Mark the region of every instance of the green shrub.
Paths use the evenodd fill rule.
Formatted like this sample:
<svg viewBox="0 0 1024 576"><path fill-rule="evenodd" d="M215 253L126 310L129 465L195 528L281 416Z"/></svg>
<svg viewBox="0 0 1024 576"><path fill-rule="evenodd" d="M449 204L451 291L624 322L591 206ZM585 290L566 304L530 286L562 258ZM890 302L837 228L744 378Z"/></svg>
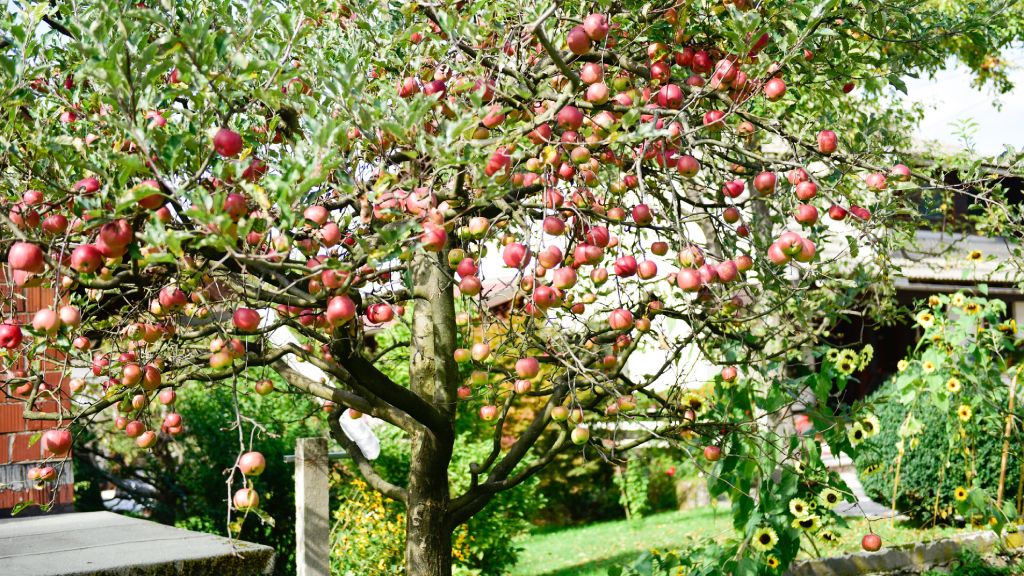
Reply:
<svg viewBox="0 0 1024 576"><path fill-rule="evenodd" d="M947 569L941 571L935 570L930 570L922 574L922 576L1008 576L1024 573L1024 566L1017 564L1013 566L993 566L977 552L970 549L964 549Z"/></svg>
<svg viewBox="0 0 1024 576"><path fill-rule="evenodd" d="M959 437L956 407L952 405L947 413L933 408L915 410L914 415L924 428L920 433L905 441L906 447L900 466L896 508L916 523L950 523L954 521L956 504L955 491L958 487L972 488L965 480L965 470L971 457L977 476L973 483L994 495L998 485L1003 443L1001 434L981 434ZM867 399L881 423L879 434L861 446L854 457L861 481L868 495L877 502L890 505L892 500L898 452L899 431L907 415L907 408L893 397L895 390L892 382L888 382ZM1014 503L1020 479L1019 443L1011 442L1011 451L1006 480L1005 500ZM998 408L986 405L975 410L976 416L998 418Z"/></svg>
<svg viewBox="0 0 1024 576"><path fill-rule="evenodd" d="M368 489L357 472L343 464L334 478L334 493L331 500L342 504L334 513L334 528L332 532L332 574L337 576L362 575L386 576L404 574L404 507ZM453 553L457 574L477 574L483 576L496 576L507 573L517 560L520 550L517 537L530 529L530 521L545 502L544 497L536 492L537 480L531 479L514 489L499 493L480 513L475 515L453 534ZM453 459L449 466L452 494L463 493L469 486L469 462L483 462L491 450L492 442L488 435L462 434L457 441ZM374 466L387 480L398 483L406 478L410 457L408 443L396 428L378 428L383 449Z"/></svg>

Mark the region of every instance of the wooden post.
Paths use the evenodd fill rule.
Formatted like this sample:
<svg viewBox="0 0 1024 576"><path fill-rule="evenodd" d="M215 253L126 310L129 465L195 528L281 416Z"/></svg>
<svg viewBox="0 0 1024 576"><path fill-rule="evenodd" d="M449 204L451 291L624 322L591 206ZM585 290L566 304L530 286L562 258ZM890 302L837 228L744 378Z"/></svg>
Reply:
<svg viewBox="0 0 1024 576"><path fill-rule="evenodd" d="M296 498L296 558L297 576L330 576L329 547L329 499L327 438L301 438L297 440L295 456Z"/></svg>
<svg viewBox="0 0 1024 576"><path fill-rule="evenodd" d="M1021 371L1018 367L1011 381L1009 394L1008 411L1004 432L1004 440L1002 450L1000 472L997 493L997 500L996 507L1001 510L1003 501L1006 475L1010 445L1011 434L1013 429L1013 424L1017 383Z"/></svg>

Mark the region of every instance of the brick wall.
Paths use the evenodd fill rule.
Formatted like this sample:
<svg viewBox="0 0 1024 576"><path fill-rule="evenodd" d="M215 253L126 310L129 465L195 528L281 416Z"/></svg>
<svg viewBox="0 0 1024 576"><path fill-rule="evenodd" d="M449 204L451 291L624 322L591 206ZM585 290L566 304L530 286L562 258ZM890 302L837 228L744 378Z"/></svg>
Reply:
<svg viewBox="0 0 1024 576"><path fill-rule="evenodd" d="M5 383L5 373L0 372L0 517L9 515L10 509L20 502L31 500L41 504L53 502L55 510L68 510L73 502L73 478L70 461L60 462L51 460L46 463L59 471L59 482L41 490L33 488L25 481L28 469L44 461L39 440L32 442L32 438L44 430L56 426L52 421L25 420L22 416L25 404L16 399L14 387ZM23 325L30 323L34 312L53 303L53 290L42 288L17 288L5 281L3 268L0 266L0 290L4 294L0 301L7 303L0 310L0 320L7 320L13 315ZM62 382L59 370L46 370L45 379L52 387L61 386L61 398L67 407L68 385L66 381ZM37 410L55 411L57 407L55 400L37 402ZM30 507L23 514L28 514L37 509ZM11 370L19 366L7 366Z"/></svg>

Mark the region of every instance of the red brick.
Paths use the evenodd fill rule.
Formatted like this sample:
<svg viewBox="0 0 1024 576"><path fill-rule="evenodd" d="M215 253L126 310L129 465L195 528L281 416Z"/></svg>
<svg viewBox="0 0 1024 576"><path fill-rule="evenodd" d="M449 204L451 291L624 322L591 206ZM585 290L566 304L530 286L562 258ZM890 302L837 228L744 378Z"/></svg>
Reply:
<svg viewBox="0 0 1024 576"><path fill-rule="evenodd" d="M23 409L23 405L17 404L4 404L0 406L0 434L5 434L13 432L20 432L24 430L25 423L22 417ZM4 459L0 458L0 464L4 463Z"/></svg>
<svg viewBox="0 0 1024 576"><path fill-rule="evenodd" d="M11 435L5 434L0 434L0 465L6 464L10 462L10 451Z"/></svg>
<svg viewBox="0 0 1024 576"><path fill-rule="evenodd" d="M11 462L19 462L41 460L41 442L37 441L31 446L29 446L29 441L33 435L32 433L22 433L13 435L13 443L11 451Z"/></svg>

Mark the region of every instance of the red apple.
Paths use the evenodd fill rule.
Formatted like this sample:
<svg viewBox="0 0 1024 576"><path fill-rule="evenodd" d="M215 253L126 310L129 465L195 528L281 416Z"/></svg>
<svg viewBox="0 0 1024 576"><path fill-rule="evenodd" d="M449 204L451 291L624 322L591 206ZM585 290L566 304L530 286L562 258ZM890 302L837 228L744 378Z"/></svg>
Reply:
<svg viewBox="0 0 1024 576"><path fill-rule="evenodd" d="M241 136L237 133L227 128L220 128L213 137L213 145L216 152L223 157L235 157L240 153L243 147L243 142Z"/></svg>
<svg viewBox="0 0 1024 576"><path fill-rule="evenodd" d="M609 325L614 330L624 330L631 329L634 324L634 319L632 313L623 308L617 308L610 313L609 318Z"/></svg>
<svg viewBox="0 0 1024 576"><path fill-rule="evenodd" d="M258 312L249 308L239 307L234 313L232 318L235 328L243 332L254 332L258 329L260 321L260 316Z"/></svg>
<svg viewBox="0 0 1024 576"><path fill-rule="evenodd" d="M254 389L258 395L265 396L273 392L275 387L273 381L269 379L260 379L254 384Z"/></svg>
<svg viewBox="0 0 1024 576"><path fill-rule="evenodd" d="M243 453L239 458L238 463L238 467L245 476L258 476L262 474L266 466L266 461L264 457L260 452L254 451Z"/></svg>
<svg viewBox="0 0 1024 576"><path fill-rule="evenodd" d="M818 219L818 211L813 205L805 204L797 205L794 216L795 220L803 225L807 226L815 224Z"/></svg>
<svg viewBox="0 0 1024 576"><path fill-rule="evenodd" d="M498 410L497 406L491 405L485 405L481 406L479 410L480 418L485 421L490 421L494 420L497 416Z"/></svg>
<svg viewBox="0 0 1024 576"><path fill-rule="evenodd" d="M232 499L233 504L236 509L242 512L246 512L253 509L258 508L260 499L259 495L255 489L248 488L244 488L236 491Z"/></svg>
<svg viewBox="0 0 1024 576"><path fill-rule="evenodd" d="M69 429L51 429L43 433L42 440L42 449L46 454L58 457L64 456L70 451L72 444L72 435Z"/></svg>
<svg viewBox="0 0 1024 576"><path fill-rule="evenodd" d="M818 151L823 154L828 155L834 153L837 149L837 141L838 143L837 135L832 130L824 130L819 132L817 139L818 141Z"/></svg>
<svg viewBox="0 0 1024 576"><path fill-rule="evenodd" d="M608 36L609 28L609 24L606 16L600 13L593 13L584 18L583 25L584 30L590 39L596 42L599 42Z"/></svg>
<svg viewBox="0 0 1024 576"><path fill-rule="evenodd" d="M76 247L71 254L70 265L72 269L81 274L90 274L96 272L103 265L103 257L100 251L96 246L89 244L83 244Z"/></svg>
<svg viewBox="0 0 1024 576"><path fill-rule="evenodd" d="M586 54L591 50L592 42L583 26L576 26L570 30L566 38L566 45L573 54L580 55Z"/></svg>
<svg viewBox="0 0 1024 576"><path fill-rule="evenodd" d="M16 324L10 322L0 323L0 348L11 350L18 348L22 342L23 336L21 328Z"/></svg>
<svg viewBox="0 0 1024 576"><path fill-rule="evenodd" d="M705 459L711 462L715 462L720 460L722 452L720 447L713 445L709 445L704 448L704 455Z"/></svg>
<svg viewBox="0 0 1024 576"><path fill-rule="evenodd" d="M782 98L786 91L786 83L780 78L772 78L765 84L764 91L767 99L772 102L777 101Z"/></svg>
<svg viewBox="0 0 1024 576"><path fill-rule="evenodd" d="M865 551L872 552L878 551L882 546L882 539L877 534L869 533L862 537L862 547Z"/></svg>
<svg viewBox="0 0 1024 576"><path fill-rule="evenodd" d="M794 192L798 199L805 202L815 197L817 192L817 187L815 183L808 181L800 182L795 186Z"/></svg>
<svg viewBox="0 0 1024 576"><path fill-rule="evenodd" d="M840 206L833 204L828 211L829 217L834 220L839 221L843 220L847 215L847 210Z"/></svg>
<svg viewBox="0 0 1024 576"><path fill-rule="evenodd" d="M773 193L776 187L777 177L773 172L760 172L755 178L753 184L754 189L759 193L763 195L769 195Z"/></svg>
<svg viewBox="0 0 1024 576"><path fill-rule="evenodd" d="M530 251L526 246L520 243L513 242L505 246L502 253L502 257L505 265L511 268L521 269L530 263Z"/></svg>
<svg viewBox="0 0 1024 576"><path fill-rule="evenodd" d="M341 295L333 297L329 300L326 312L327 321L333 326L337 326L346 323L354 318L356 313L356 307L354 302L346 295Z"/></svg>
<svg viewBox="0 0 1024 576"><path fill-rule="evenodd" d="M533 357L527 357L516 360L515 371L519 378L526 379L533 378L539 374L540 365L538 360Z"/></svg>
<svg viewBox="0 0 1024 576"><path fill-rule="evenodd" d="M8 253L8 263L13 270L20 270L31 273L41 273L44 269L45 264L43 250L36 245L24 242L15 242L11 247Z"/></svg>

